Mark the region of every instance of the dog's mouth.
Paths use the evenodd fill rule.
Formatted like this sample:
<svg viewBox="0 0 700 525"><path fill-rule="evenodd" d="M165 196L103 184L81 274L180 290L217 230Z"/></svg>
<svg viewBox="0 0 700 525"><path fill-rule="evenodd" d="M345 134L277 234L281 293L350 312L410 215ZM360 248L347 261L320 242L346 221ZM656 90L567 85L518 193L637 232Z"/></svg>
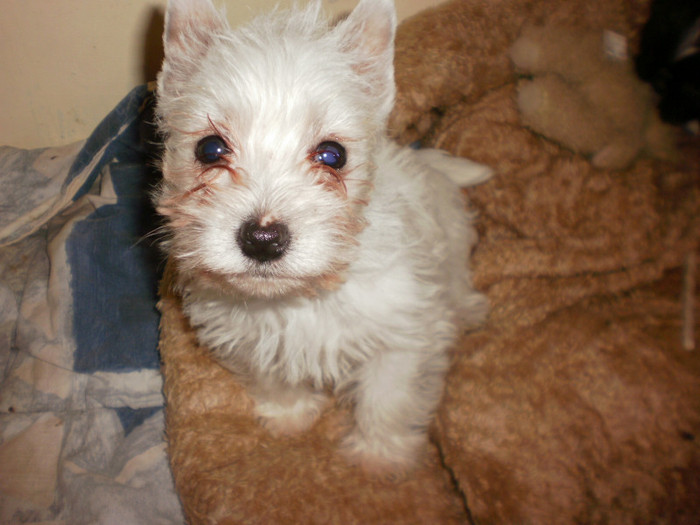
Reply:
<svg viewBox="0 0 700 525"><path fill-rule="evenodd" d="M310 282L314 278L303 278L281 274L279 271L274 271L266 263L248 272L227 274L203 270L198 270L198 276L202 283L221 292L248 298L273 299L284 296L303 295L310 295Z"/></svg>
<svg viewBox="0 0 700 525"><path fill-rule="evenodd" d="M267 299L277 299L283 297L316 297L320 292L337 289L344 280L342 272L329 272L318 275L298 276L284 274L269 263L260 265L248 272L228 274L224 274L207 270L201 270L197 272L201 282L221 292L246 298Z"/></svg>
<svg viewBox="0 0 700 525"><path fill-rule="evenodd" d="M236 290L245 294L246 296L267 299L279 298L279 297L299 294L303 295L302 291L304 287L304 282L296 278L262 275L248 275L244 276L237 276L232 284Z"/></svg>

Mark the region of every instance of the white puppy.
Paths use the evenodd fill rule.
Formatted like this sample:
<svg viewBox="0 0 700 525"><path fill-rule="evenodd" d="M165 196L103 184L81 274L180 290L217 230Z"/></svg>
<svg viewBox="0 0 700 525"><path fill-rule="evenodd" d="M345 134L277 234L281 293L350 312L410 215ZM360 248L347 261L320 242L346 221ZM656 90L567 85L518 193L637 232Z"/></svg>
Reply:
<svg viewBox="0 0 700 525"><path fill-rule="evenodd" d="M467 260L475 238L460 190L440 172L461 170L462 182L477 181L489 172L481 166L447 159L433 152L418 153L397 147L385 138L385 126L394 101L393 44L396 22L392 0L363 0L347 18L332 26L321 17L319 0L306 9L268 14L235 31L207 0L171 0L166 13L165 60L158 81L158 119L166 140L162 167L165 179L156 197L158 208L167 220L166 248L174 265L185 311L202 344L210 348L217 359L246 382L262 424L275 434L303 431L315 422L332 392L354 404L355 426L342 445L346 454L370 469L401 471L414 464L426 442L427 428L440 398L448 359L447 352L462 328L482 321L487 303L471 286Z"/></svg>

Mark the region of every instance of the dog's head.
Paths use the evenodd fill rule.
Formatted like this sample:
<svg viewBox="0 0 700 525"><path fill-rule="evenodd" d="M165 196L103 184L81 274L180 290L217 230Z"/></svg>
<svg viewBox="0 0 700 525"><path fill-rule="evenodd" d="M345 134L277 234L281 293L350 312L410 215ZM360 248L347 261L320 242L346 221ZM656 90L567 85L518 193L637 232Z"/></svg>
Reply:
<svg viewBox="0 0 700 525"><path fill-rule="evenodd" d="M377 136L383 133L394 98L393 67L394 8L392 0L363 0L347 18L332 26L320 17L320 0L303 10L278 12L258 18L244 28L232 30L208 0L170 0L166 14L165 59L158 81L158 121L166 140L162 165L164 181L155 201L167 221L167 248L185 279L247 296L272 297L292 293L310 293L317 288L332 287L352 258L355 237L363 228L362 212L370 195L374 170L373 154Z"/></svg>

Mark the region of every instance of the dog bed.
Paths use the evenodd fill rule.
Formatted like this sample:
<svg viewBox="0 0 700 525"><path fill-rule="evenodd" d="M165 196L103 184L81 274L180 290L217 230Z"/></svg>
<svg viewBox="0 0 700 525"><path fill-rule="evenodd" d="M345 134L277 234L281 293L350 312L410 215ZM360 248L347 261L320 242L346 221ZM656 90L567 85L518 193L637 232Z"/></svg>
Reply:
<svg viewBox="0 0 700 525"><path fill-rule="evenodd" d="M473 257L475 285L489 296L493 308L486 326L464 335L455 351L445 393L431 432L430 450L423 465L404 480L376 479L345 463L335 448L351 422L350 412L338 405L328 410L313 428L299 436L273 438L253 420L251 401L237 381L198 346L166 271L161 287L161 348L169 455L174 479L190 523L472 523L487 524L653 523L696 524L700 519L700 354L683 349L684 290L694 296L684 275L692 275L700 225L698 190L700 167L698 139L684 138L680 162L674 164L642 158L629 169L616 172L594 169L587 160L522 127L515 102L516 75L506 54L525 21L577 25L613 30L628 37L632 46L648 14L647 0L458 0L424 12L400 25L396 50L397 103L391 121L392 134L403 143L419 141L494 167L494 179L467 192L478 217L480 242Z"/></svg>

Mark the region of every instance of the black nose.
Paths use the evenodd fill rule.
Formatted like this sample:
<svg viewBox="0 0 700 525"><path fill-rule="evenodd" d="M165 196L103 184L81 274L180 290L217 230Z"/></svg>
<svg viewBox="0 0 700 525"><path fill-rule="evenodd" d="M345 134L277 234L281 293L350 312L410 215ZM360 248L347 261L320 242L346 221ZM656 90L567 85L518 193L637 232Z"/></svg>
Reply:
<svg viewBox="0 0 700 525"><path fill-rule="evenodd" d="M250 219L243 224L238 233L238 243L242 251L246 256L261 262L271 261L280 258L285 252L290 243L290 237L288 228L285 224L277 222L270 223L269 225L262 226L257 219Z"/></svg>

